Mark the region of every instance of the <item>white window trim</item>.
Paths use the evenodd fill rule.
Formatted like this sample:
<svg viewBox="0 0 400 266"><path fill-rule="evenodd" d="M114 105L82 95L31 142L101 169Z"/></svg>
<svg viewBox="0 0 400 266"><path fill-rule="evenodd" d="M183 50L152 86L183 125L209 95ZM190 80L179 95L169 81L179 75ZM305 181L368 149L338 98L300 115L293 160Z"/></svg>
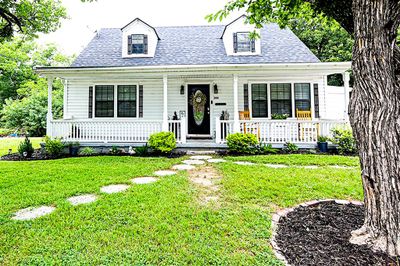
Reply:
<svg viewBox="0 0 400 266"><path fill-rule="evenodd" d="M132 43L133 41L133 35L141 35L143 39L143 53L133 53L133 47L131 47L132 51L132 52L130 55L128 52L128 56L130 56L134 55L135 56L146 55L149 53L144 53L145 44L144 41L145 38L143 37L147 34L139 33L135 33L128 35L127 37L128 47L129 50L129 36L132 38ZM130 44L133 46L133 43Z"/></svg>
<svg viewBox="0 0 400 266"><path fill-rule="evenodd" d="M292 81L276 80L268 81L262 80L258 81L256 80L248 82L249 98L248 96L249 102L250 119L259 120L272 120L271 113L271 91L270 84L291 84L291 90L292 116L287 119L292 120L298 119L296 118L295 101L294 84L299 83L306 83L310 84L310 102L312 114L312 119L316 118L315 117L314 105L314 101L313 84L319 84L318 80L312 79L306 80L296 80ZM253 118L252 109L252 84L266 84L267 88L268 106L267 117L257 117Z"/></svg>
<svg viewBox="0 0 400 266"><path fill-rule="evenodd" d="M93 97L92 110L93 118L91 119L98 120L116 119L119 120L139 120L139 83L122 82L120 83L109 83L106 82L102 83L97 83L92 85L93 87ZM118 98L117 100L118 94L118 85L132 85L136 86L136 116L134 117L118 117ZM96 111L95 113L96 107L96 86L101 86L104 85L110 85L114 86L114 116L112 117L96 117Z"/></svg>

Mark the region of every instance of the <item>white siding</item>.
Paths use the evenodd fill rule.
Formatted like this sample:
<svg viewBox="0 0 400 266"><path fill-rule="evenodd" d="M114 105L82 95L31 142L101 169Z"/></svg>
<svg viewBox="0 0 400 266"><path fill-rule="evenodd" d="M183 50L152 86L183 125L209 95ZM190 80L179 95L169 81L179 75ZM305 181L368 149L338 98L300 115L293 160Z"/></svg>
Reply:
<svg viewBox="0 0 400 266"><path fill-rule="evenodd" d="M73 80L69 80L68 83L67 101L68 105L68 114L64 114L64 118L83 119L88 119L88 110L89 92L89 88L92 84L89 82L85 81Z"/></svg>

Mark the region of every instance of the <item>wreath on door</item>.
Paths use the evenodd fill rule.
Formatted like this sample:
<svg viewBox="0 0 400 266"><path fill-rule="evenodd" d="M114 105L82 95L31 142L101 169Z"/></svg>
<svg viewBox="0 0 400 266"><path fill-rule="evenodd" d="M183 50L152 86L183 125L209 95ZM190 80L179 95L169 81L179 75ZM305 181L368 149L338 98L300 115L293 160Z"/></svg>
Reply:
<svg viewBox="0 0 400 266"><path fill-rule="evenodd" d="M196 92L192 93L192 95L190 97L190 105L192 106L193 110L193 114L196 125L200 126L203 122L205 113L205 106L207 98L205 94L202 91L198 90Z"/></svg>

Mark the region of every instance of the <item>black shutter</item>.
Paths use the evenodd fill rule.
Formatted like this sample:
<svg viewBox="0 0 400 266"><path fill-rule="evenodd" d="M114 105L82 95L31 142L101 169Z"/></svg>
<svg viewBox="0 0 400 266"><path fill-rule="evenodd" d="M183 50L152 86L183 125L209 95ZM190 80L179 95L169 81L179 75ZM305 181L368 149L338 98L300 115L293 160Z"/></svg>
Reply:
<svg viewBox="0 0 400 266"><path fill-rule="evenodd" d="M249 109L249 95L248 84L244 84L244 111L248 111Z"/></svg>
<svg viewBox="0 0 400 266"><path fill-rule="evenodd" d="M149 36L145 35L143 37L144 53L144 54L148 54L148 37Z"/></svg>
<svg viewBox="0 0 400 266"><path fill-rule="evenodd" d="M143 85L139 85L139 117L142 118L143 116Z"/></svg>
<svg viewBox="0 0 400 266"><path fill-rule="evenodd" d="M132 53L132 35L129 35L128 38L128 55L131 55Z"/></svg>
<svg viewBox="0 0 400 266"><path fill-rule="evenodd" d="M90 85L89 89L88 110L88 118L92 118L93 116L93 87L91 86Z"/></svg>
<svg viewBox="0 0 400 266"><path fill-rule="evenodd" d="M234 53L237 53L237 33L233 33L233 45Z"/></svg>
<svg viewBox="0 0 400 266"><path fill-rule="evenodd" d="M318 84L315 84L313 85L314 89L314 106L315 118L320 118L319 109L319 97Z"/></svg>
<svg viewBox="0 0 400 266"><path fill-rule="evenodd" d="M255 39L251 39L251 52L253 52L254 54L255 50Z"/></svg>

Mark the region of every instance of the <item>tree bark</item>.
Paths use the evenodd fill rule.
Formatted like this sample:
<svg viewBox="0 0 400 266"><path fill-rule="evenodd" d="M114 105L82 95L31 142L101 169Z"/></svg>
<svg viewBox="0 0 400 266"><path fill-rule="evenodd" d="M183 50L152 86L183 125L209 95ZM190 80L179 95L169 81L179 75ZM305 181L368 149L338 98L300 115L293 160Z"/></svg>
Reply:
<svg viewBox="0 0 400 266"><path fill-rule="evenodd" d="M392 255L400 256L400 89L397 77L399 62L399 50L396 44L397 29L399 25L400 10L398 0L353 0L354 35L355 41L353 52L353 72L355 81L350 103L350 120L358 146L362 171L362 176L365 200L365 219L363 227L353 232L351 242L359 244L369 244L373 249L382 251Z"/></svg>

